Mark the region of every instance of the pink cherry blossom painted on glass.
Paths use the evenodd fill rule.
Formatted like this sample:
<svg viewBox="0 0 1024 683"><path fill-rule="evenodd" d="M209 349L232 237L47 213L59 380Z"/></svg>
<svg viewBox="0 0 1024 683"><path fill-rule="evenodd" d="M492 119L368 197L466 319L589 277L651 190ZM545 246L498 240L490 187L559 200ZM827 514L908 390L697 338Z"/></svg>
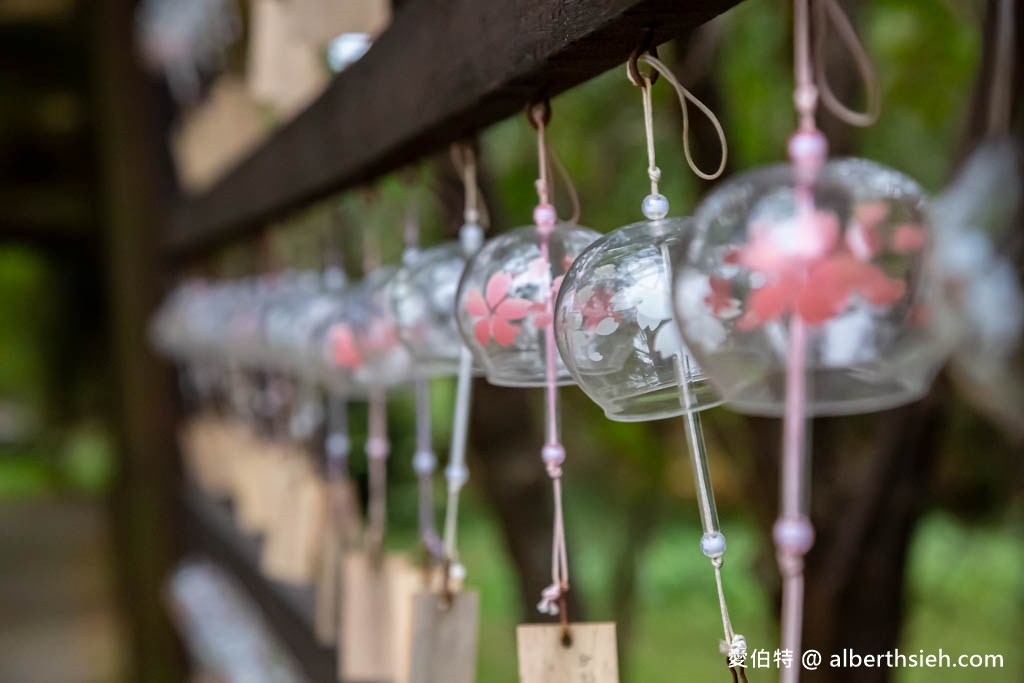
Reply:
<svg viewBox="0 0 1024 683"><path fill-rule="evenodd" d="M744 266L759 284L748 294L743 313L736 320L737 329L748 331L790 315L796 315L809 325L822 324L843 313L855 296L877 307L891 306L906 294L906 285L901 279L891 277L871 260L885 247L880 225L888 216L889 209L884 204L868 203L857 207L845 232L840 240L840 220L834 212L818 210L807 220L792 219L790 224L762 220L752 221L748 227L749 243L727 255L726 263ZM735 316L731 282L728 278L710 277L706 304L718 318ZM903 254L912 253L924 247L925 235L923 228L913 225L900 225L893 230L887 246L893 252Z"/></svg>
<svg viewBox="0 0 1024 683"><path fill-rule="evenodd" d="M364 364L364 360L356 344L354 335L350 327L344 324L336 324L330 328L328 335L329 352L333 361L346 368L354 369L360 367Z"/></svg>
<svg viewBox="0 0 1024 683"><path fill-rule="evenodd" d="M492 340L502 346L507 346L513 343L516 335L521 329L521 321L529 314L532 304L529 300L509 297L509 289L513 279L513 274L502 271L492 276L487 283L485 293L478 290L469 291L466 296L466 309L474 319L474 337L484 347Z"/></svg>

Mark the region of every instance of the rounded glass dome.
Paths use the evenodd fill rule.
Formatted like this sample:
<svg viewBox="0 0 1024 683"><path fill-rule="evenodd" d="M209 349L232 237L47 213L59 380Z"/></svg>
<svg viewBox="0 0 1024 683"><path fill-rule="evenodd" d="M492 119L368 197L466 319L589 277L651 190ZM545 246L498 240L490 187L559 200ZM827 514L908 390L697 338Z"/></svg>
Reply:
<svg viewBox="0 0 1024 683"><path fill-rule="evenodd" d="M390 289L398 268L394 266L385 266L370 273L343 298L343 317L329 325L325 333L325 351L329 366L344 368L352 381L363 387L396 385L409 379L412 363L410 353L399 340L390 307Z"/></svg>
<svg viewBox="0 0 1024 683"><path fill-rule="evenodd" d="M806 334L807 408L808 415L839 415L880 410L913 401L926 391L938 365L930 340L923 303L929 240L925 194L916 182L898 172L863 159L831 161L821 168L807 197L796 186L792 166L785 164L750 172L721 185L697 208L695 238L676 269L673 290L676 318L688 347L725 399L738 411L762 415L781 415L784 411L787 352L792 328Z"/></svg>
<svg viewBox="0 0 1024 683"><path fill-rule="evenodd" d="M492 384L515 387L540 387L546 385L546 328L551 325L554 300L565 274L577 256L600 235L592 230L571 224L558 223L548 235L549 259L543 257L541 232L534 225L517 228L489 240L468 263L459 285L456 303L456 317L460 334ZM572 378L555 351L558 367L557 380L560 385L573 384Z"/></svg>
<svg viewBox="0 0 1024 683"><path fill-rule="evenodd" d="M463 343L455 321L455 300L459 282L467 262L463 247L457 241L435 246L418 252L396 274L389 290L390 305L398 336L408 350L417 369L428 375L453 375L457 373Z"/></svg>
<svg viewBox="0 0 1024 683"><path fill-rule="evenodd" d="M692 235L694 224L691 218L669 218L624 226L598 239L577 258L564 279L555 307L555 335L564 364L581 389L602 408L611 420L636 421L668 418L721 404L709 381L685 349L672 313L671 296L672 258Z"/></svg>

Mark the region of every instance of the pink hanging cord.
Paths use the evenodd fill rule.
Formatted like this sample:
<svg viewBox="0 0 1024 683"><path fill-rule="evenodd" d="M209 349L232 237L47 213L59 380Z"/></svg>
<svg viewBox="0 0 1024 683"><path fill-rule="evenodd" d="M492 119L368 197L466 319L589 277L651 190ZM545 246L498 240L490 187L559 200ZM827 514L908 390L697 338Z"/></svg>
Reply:
<svg viewBox="0 0 1024 683"><path fill-rule="evenodd" d="M798 131L789 140L788 151L793 167L798 221L812 221L814 212L813 184L827 157L827 142L814 122L820 91L823 104L839 118L853 125L870 125L878 117L879 105L878 82L869 59L852 26L835 0L818 0L813 4L816 22L816 59L812 58L810 40L811 0L794 0L794 67L796 84L794 101L799 123ZM783 428L783 449L780 479L780 515L774 526L773 533L783 585L781 637L782 648L799 657L801 652L804 593L804 558L814 544L814 529L807 515L809 463L808 457L809 425L806 408L808 400L807 371L808 329L798 315L789 318L789 339L786 379L786 398ZM866 112L854 112L840 103L829 88L825 75L823 54L826 29L829 19L850 51L867 89L868 105ZM781 668L781 683L796 683L799 679L799 666Z"/></svg>
<svg viewBox="0 0 1024 683"><path fill-rule="evenodd" d="M381 388L373 388L370 393L368 438L366 445L369 473L369 488L367 546L371 557L379 561L382 555L383 542L386 530L387 472L387 461L390 451L390 444L387 437L386 418L386 397L385 390Z"/></svg>
<svg viewBox="0 0 1024 683"><path fill-rule="evenodd" d="M370 390L368 413L368 435L366 446L369 474L368 519L366 545L371 558L376 562L381 562L387 519L387 460L390 454L390 444L387 434L387 401L385 389L373 386ZM380 264L380 246L376 235L367 231L363 236L364 255L363 262L364 274L368 274Z"/></svg>
<svg viewBox="0 0 1024 683"><path fill-rule="evenodd" d="M560 616L567 635L568 627L565 600L569 587L567 552L565 536L561 481L565 452L560 440L558 411L557 366L557 354L552 323L544 328L546 367L546 410L547 418L546 441L541 454L553 486L554 512L552 555L552 583L543 590L538 609L541 613ZM529 112L530 118L537 131L539 175L536 185L539 201L533 215L540 238L541 257L548 265L549 277L551 272L550 239L557 220L556 212L549 200L548 152L545 137L545 127L551 112L544 103L542 110L532 106ZM550 284L546 289L545 311L549 320L553 317L553 295Z"/></svg>

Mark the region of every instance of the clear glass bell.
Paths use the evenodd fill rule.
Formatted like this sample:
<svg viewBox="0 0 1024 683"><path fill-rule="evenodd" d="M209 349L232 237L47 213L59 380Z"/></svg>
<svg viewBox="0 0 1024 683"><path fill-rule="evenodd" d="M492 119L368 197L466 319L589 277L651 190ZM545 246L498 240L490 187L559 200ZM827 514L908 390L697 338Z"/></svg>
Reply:
<svg viewBox="0 0 1024 683"><path fill-rule="evenodd" d="M396 274L389 291L391 309L399 339L406 346L418 371L430 376L453 375L457 373L463 341L459 334L454 315L457 289L467 261L463 247L457 241L436 246L417 252Z"/></svg>
<svg viewBox="0 0 1024 683"><path fill-rule="evenodd" d="M542 254L542 237L537 227L532 225L514 229L489 240L468 264L459 285L456 303L456 315L459 331L492 384L516 387L541 387L546 385L546 353L545 328L552 323L553 304L563 277L579 254L601 235L591 230L572 224L560 223L553 227L548 238L550 260ZM572 377L558 358L557 382L562 385L572 384Z"/></svg>
<svg viewBox="0 0 1024 683"><path fill-rule="evenodd" d="M807 414L834 415L881 410L915 400L926 391L939 364L930 341L924 298L929 231L925 195L917 183L900 173L867 160L849 159L825 163L813 183L811 215L801 215L792 165L780 165L750 172L721 185L697 208L695 238L677 267L673 287L675 315L689 349L726 400L741 412L780 416L784 411L786 358L791 320L798 319L807 332Z"/></svg>
<svg viewBox="0 0 1024 683"><path fill-rule="evenodd" d="M342 318L329 326L325 333L325 350L329 364L345 369L353 382L362 387L388 387L407 381L410 377L412 359L406 347L400 342L390 307L390 288L399 269L395 266L385 266L372 271L344 297Z"/></svg>
<svg viewBox="0 0 1024 683"><path fill-rule="evenodd" d="M566 368L584 392L604 409L608 418L619 421L638 421L673 417L721 403L707 378L687 352L673 318L671 302L671 275L674 255L692 235L694 224L691 218L668 218L625 226L603 236L581 254L565 277L556 303L555 324L556 341Z"/></svg>

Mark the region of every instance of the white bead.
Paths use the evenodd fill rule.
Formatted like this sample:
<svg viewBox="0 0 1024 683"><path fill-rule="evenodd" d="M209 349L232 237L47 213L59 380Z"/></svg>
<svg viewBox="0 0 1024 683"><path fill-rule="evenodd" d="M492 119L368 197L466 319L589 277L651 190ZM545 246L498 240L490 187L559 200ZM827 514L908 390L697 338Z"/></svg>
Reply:
<svg viewBox="0 0 1024 683"><path fill-rule="evenodd" d="M339 457L347 456L350 451L350 441L347 435L338 433L328 435L325 445L327 454L332 456Z"/></svg>
<svg viewBox="0 0 1024 683"><path fill-rule="evenodd" d="M469 473L465 465L457 465L453 463L448 465L445 470L446 479L450 487L462 487L468 480Z"/></svg>
<svg viewBox="0 0 1024 683"><path fill-rule="evenodd" d="M702 553L709 558L721 557L726 550L726 539L724 535L719 532L711 532L703 535L700 542Z"/></svg>
<svg viewBox="0 0 1024 683"><path fill-rule="evenodd" d="M461 245L464 253L468 255L474 254L481 248L483 241L483 231L481 227L475 224L464 224L460 230L459 236Z"/></svg>
<svg viewBox="0 0 1024 683"><path fill-rule="evenodd" d="M421 253L419 248L415 247L408 247L403 250L402 257L402 263L407 266L415 263Z"/></svg>
<svg viewBox="0 0 1024 683"><path fill-rule="evenodd" d="M464 581L467 575L467 569L460 563L455 563L450 566L449 571L449 577L452 581L457 582Z"/></svg>
<svg viewBox="0 0 1024 683"><path fill-rule="evenodd" d="M642 211L645 217L651 220L659 220L665 218L669 212L669 203L666 197L660 194L650 194L643 199L642 206Z"/></svg>
<svg viewBox="0 0 1024 683"><path fill-rule="evenodd" d="M417 474L422 475L429 474L435 471L437 459L434 453L429 451L419 451L415 453L412 461L414 470Z"/></svg>

